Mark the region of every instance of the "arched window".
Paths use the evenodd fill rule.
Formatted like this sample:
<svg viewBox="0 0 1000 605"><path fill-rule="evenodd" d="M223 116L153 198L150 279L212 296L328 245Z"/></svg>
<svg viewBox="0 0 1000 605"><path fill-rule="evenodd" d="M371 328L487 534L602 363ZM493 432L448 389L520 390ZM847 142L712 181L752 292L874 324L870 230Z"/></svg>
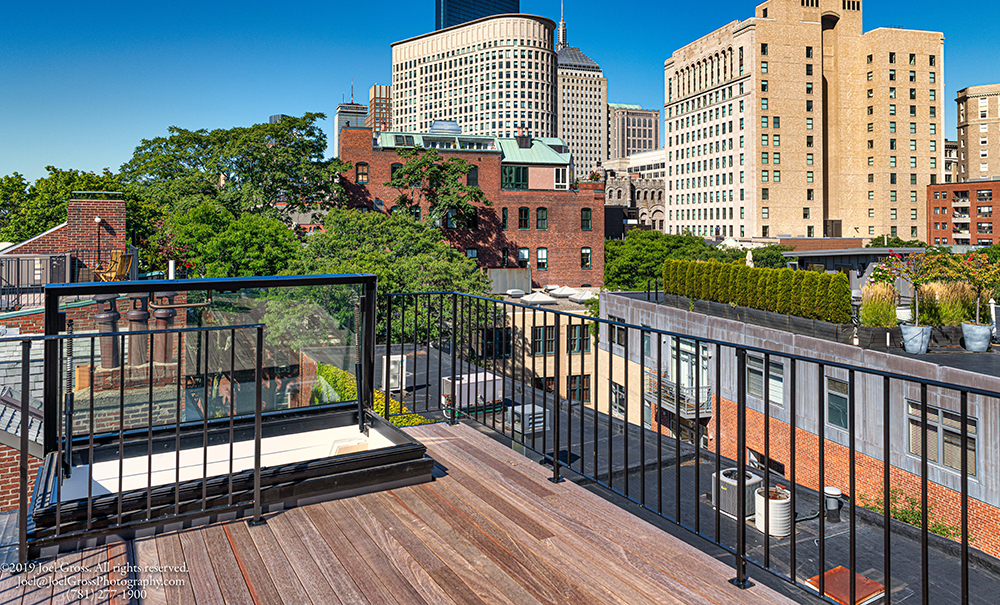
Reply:
<svg viewBox="0 0 1000 605"><path fill-rule="evenodd" d="M360 185L368 183L369 169L369 164L361 162L356 164L356 183Z"/></svg>
<svg viewBox="0 0 1000 605"><path fill-rule="evenodd" d="M659 191L657 195L659 203L660 202L662 202L662 191Z"/></svg>
<svg viewBox="0 0 1000 605"><path fill-rule="evenodd" d="M617 198L618 200L622 199L622 191L620 188L617 192Z"/></svg>
<svg viewBox="0 0 1000 605"><path fill-rule="evenodd" d="M403 164L399 163L392 163L390 169L390 178L392 178L396 172L396 171L401 169L403 168Z"/></svg>
<svg viewBox="0 0 1000 605"><path fill-rule="evenodd" d="M547 229L547 208L537 208L536 211L536 229L543 230Z"/></svg>
<svg viewBox="0 0 1000 605"><path fill-rule="evenodd" d="M592 210L589 208L582 208L581 211L581 230L587 231L592 230Z"/></svg>

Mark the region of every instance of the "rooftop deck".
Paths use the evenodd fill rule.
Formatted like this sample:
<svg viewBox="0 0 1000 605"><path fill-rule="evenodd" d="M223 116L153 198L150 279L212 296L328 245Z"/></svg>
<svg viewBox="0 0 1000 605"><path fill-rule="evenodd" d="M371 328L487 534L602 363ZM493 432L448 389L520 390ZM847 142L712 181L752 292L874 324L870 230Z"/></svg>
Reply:
<svg viewBox="0 0 1000 605"><path fill-rule="evenodd" d="M656 603L779 604L792 602L761 584L742 591L729 584L733 567L709 556L571 482L549 483L549 471L467 426L438 424L406 429L411 436L425 444L438 466L433 483L307 506L267 516L267 524L251 528L243 521L223 523L61 555L58 561L90 570L45 571L52 563L23 576L4 575L0 583L0 603L126 602L118 585L116 599L109 592L83 597L88 587L109 589L107 581L121 582L113 569L126 564L142 568L130 578L147 584L144 603L187 604L220 603L507 603L519 605L533 603ZM186 566L187 572L148 571L155 566ZM96 564L108 562L110 570L96 571Z"/></svg>

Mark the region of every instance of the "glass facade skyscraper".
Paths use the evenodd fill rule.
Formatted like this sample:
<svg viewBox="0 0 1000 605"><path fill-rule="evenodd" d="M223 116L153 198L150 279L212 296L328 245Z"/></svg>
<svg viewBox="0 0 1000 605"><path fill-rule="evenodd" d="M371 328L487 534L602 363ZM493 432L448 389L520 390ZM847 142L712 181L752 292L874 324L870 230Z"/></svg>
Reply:
<svg viewBox="0 0 1000 605"><path fill-rule="evenodd" d="M439 30L471 21L488 16L501 14L520 13L519 0L435 0L435 29Z"/></svg>

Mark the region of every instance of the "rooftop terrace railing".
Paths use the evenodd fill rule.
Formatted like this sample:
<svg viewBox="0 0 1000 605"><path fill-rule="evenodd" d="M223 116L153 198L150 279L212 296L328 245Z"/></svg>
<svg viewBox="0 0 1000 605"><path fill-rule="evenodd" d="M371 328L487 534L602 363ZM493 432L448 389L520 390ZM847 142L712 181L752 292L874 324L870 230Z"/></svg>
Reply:
<svg viewBox="0 0 1000 605"><path fill-rule="evenodd" d="M734 585L749 587L748 563L831 602L861 603L885 590L884 602L987 602L1000 586L1000 577L988 570L1000 548L994 539L1000 504L995 455L987 427L998 420L1000 393L814 355L792 354L768 345L724 341L569 312L457 293L390 293L380 300L378 388L401 403L388 416L414 411L454 422L461 418L484 425L551 468L555 483L568 473L580 481L593 482L734 554ZM681 400L664 396L679 382L695 401L688 415Z"/></svg>
<svg viewBox="0 0 1000 605"><path fill-rule="evenodd" d="M48 285L45 289L45 334L0 338L0 349L19 349L19 376L0 375L2 405L32 412L20 415L15 432L19 435L19 558L21 565L45 550L113 535L127 536L145 528L221 515L250 515L259 522L263 506L281 494L287 499L289 481L315 479L324 463L298 463L291 469L261 464L263 438L342 425L346 417L357 431L366 431L372 420L373 395L375 275L360 274ZM37 478L29 477L29 460L39 452L32 439L40 440L42 456ZM44 382L41 415L30 396ZM59 301L92 298L91 305L64 307ZM253 464L247 467L248 451L252 451ZM164 469L152 462L163 457ZM16 393L20 402L6 401Z"/></svg>

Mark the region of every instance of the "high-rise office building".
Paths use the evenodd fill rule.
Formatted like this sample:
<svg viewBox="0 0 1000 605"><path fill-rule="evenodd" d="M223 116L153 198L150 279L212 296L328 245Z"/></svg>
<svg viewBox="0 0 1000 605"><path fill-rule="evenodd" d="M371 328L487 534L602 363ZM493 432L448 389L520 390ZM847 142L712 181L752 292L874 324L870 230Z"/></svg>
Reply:
<svg viewBox="0 0 1000 605"><path fill-rule="evenodd" d="M599 65L579 49L568 45L565 20L561 17L558 28L557 57L557 69L558 113L557 134L569 147L573 155L576 174L584 179L607 158L607 81Z"/></svg>
<svg viewBox="0 0 1000 605"><path fill-rule="evenodd" d="M963 88L957 92L956 100L958 105L957 127L958 131L958 146L957 183L1000 176L1000 84L993 84Z"/></svg>
<svg viewBox="0 0 1000 605"><path fill-rule="evenodd" d="M618 159L627 157L635 153L643 153L659 148L660 110L646 110L635 104L608 103L608 126L609 140L608 147L609 159Z"/></svg>
<svg viewBox="0 0 1000 605"><path fill-rule="evenodd" d="M368 113L365 122L365 126L372 129L375 134L392 129L391 100L392 87L388 85L373 84L369 90L369 104Z"/></svg>
<svg viewBox="0 0 1000 605"><path fill-rule="evenodd" d="M483 17L501 14L515 14L520 12L519 0L435 0L435 29L440 30L479 19Z"/></svg>
<svg viewBox="0 0 1000 605"><path fill-rule="evenodd" d="M501 15L488 17L392 44L392 126L395 131L426 132L436 120L454 120L466 134L512 137L522 131L535 137L556 137L556 56L553 41L555 23L548 18L525 15Z"/></svg>
<svg viewBox="0 0 1000 605"><path fill-rule="evenodd" d="M368 111L368 107L353 102L353 92L351 103L341 103L337 108L334 121L333 156L339 158L340 154L340 131L345 127L364 127Z"/></svg>
<svg viewBox="0 0 1000 605"><path fill-rule="evenodd" d="M861 1L767 0L757 5L755 17L730 23L675 52L665 63L665 89L668 232L716 233L748 237L865 237L884 234L922 240L926 230L924 194L927 185L944 180L943 35L939 32L884 28L863 32Z"/></svg>

